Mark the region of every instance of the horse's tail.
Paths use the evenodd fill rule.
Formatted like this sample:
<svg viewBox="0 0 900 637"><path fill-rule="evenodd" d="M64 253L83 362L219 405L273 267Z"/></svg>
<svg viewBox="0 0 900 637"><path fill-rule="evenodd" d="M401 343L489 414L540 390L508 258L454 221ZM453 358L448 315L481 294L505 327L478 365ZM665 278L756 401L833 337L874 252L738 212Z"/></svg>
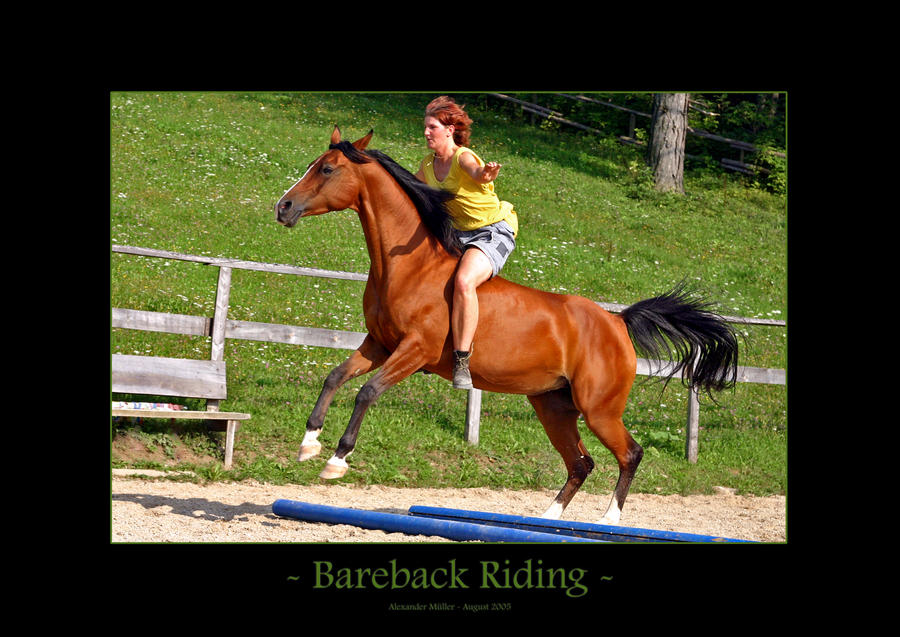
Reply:
<svg viewBox="0 0 900 637"><path fill-rule="evenodd" d="M710 304L686 291L684 284L679 284L670 292L661 296L637 302L620 313L626 325L636 348L651 358L664 361L662 354L671 359L673 347L675 355L675 366L666 376L666 383L676 374L687 368L689 372L685 377L685 383L705 392L718 391L734 386L737 375L738 344L735 332L723 318L709 311Z"/></svg>

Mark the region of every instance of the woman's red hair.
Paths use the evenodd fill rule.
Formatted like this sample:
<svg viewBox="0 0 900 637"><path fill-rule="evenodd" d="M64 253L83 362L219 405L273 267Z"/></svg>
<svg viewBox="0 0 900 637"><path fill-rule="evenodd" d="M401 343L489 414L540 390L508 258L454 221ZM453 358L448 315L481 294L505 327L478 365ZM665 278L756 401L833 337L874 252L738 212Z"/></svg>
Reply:
<svg viewBox="0 0 900 637"><path fill-rule="evenodd" d="M454 142L459 146L467 146L470 137L472 120L460 106L451 98L447 96L443 96L433 99L425 108L425 117L432 116L445 126L454 126Z"/></svg>

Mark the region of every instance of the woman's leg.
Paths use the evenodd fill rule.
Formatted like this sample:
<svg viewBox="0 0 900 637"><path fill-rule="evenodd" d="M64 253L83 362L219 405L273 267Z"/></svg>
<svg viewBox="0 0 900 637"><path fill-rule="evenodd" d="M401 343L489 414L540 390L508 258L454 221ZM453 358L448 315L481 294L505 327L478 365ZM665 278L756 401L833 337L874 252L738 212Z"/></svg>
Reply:
<svg viewBox="0 0 900 637"><path fill-rule="evenodd" d="M489 259L481 250L475 248L466 250L457 269L454 284L454 295L451 319L455 354L454 387L462 389L471 389L472 385L468 367L468 360L478 321L478 308L477 287L492 277L493 267Z"/></svg>

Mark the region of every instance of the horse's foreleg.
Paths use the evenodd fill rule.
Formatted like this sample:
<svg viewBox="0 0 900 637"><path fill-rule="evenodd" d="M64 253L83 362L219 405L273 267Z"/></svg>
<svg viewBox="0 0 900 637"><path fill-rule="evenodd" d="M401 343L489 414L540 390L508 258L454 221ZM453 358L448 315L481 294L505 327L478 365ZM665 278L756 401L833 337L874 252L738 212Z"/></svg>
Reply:
<svg viewBox="0 0 900 637"><path fill-rule="evenodd" d="M328 462L320 475L321 478L332 479L342 477L348 470L347 458L354 449L361 424L366 412L384 392L421 368L423 364L423 357L417 344L404 340L390 356L372 378L364 384L357 395L355 405L348 426L340 440L334 455Z"/></svg>
<svg viewBox="0 0 900 637"><path fill-rule="evenodd" d="M325 417L337 390L352 378L369 372L381 366L388 356L388 352L368 335L359 348L342 363L333 369L326 378L319 396L306 425L306 432L303 439L298 456L298 461L304 461L316 456L321 450L321 444L318 439L323 427Z"/></svg>
<svg viewBox="0 0 900 637"><path fill-rule="evenodd" d="M579 413L572 400L570 388L566 388L535 396L529 396L529 400L533 406L551 442L563 458L568 474L567 481L542 517L549 519L559 519L570 502L594 467L594 463L583 444L578 433L577 424Z"/></svg>

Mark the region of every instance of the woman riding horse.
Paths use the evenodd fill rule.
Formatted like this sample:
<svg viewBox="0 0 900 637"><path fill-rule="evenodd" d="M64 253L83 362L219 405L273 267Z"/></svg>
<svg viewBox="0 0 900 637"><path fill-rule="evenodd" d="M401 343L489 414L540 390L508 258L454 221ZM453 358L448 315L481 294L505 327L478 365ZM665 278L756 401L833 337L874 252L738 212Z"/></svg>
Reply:
<svg viewBox="0 0 900 637"><path fill-rule="evenodd" d="M489 392L527 395L552 444L563 458L568 479L543 516L558 519L595 466L580 436L579 419L615 457L620 474L601 524L616 524L643 452L621 420L635 376L638 348L652 360L675 359L665 373L666 379L679 375L697 391L717 391L735 385L738 351L734 329L680 285L669 293L636 302L614 316L586 297L556 294L523 286L494 276L480 287L479 318L491 337L477 336L479 346L471 360L472 385ZM454 277L460 268L460 248L445 202L450 194L428 186L380 151L366 149L374 132L352 143L343 140L336 126L326 152L310 163L304 176L275 203L275 219L286 227L294 227L301 218L352 208L359 217L371 262L362 304L368 333L359 348L328 374L308 420L298 459L304 462L318 455L325 416L338 389L353 378L374 372L359 390L347 427L320 476L329 480L346 474L365 413L385 391L421 369L451 379L454 343L450 339L451 307L455 302Z"/></svg>
<svg viewBox="0 0 900 637"><path fill-rule="evenodd" d="M446 204L464 251L455 275L451 321L454 350L453 386L458 389L473 389L469 366L472 345L479 315L477 287L498 274L514 249L518 228L517 214L509 202L501 201L494 191L494 182L502 165L495 162L486 163L467 147L472 120L452 98L441 96L429 103L425 111L424 134L430 153L422 160L416 177L423 182L452 194L452 198Z"/></svg>

